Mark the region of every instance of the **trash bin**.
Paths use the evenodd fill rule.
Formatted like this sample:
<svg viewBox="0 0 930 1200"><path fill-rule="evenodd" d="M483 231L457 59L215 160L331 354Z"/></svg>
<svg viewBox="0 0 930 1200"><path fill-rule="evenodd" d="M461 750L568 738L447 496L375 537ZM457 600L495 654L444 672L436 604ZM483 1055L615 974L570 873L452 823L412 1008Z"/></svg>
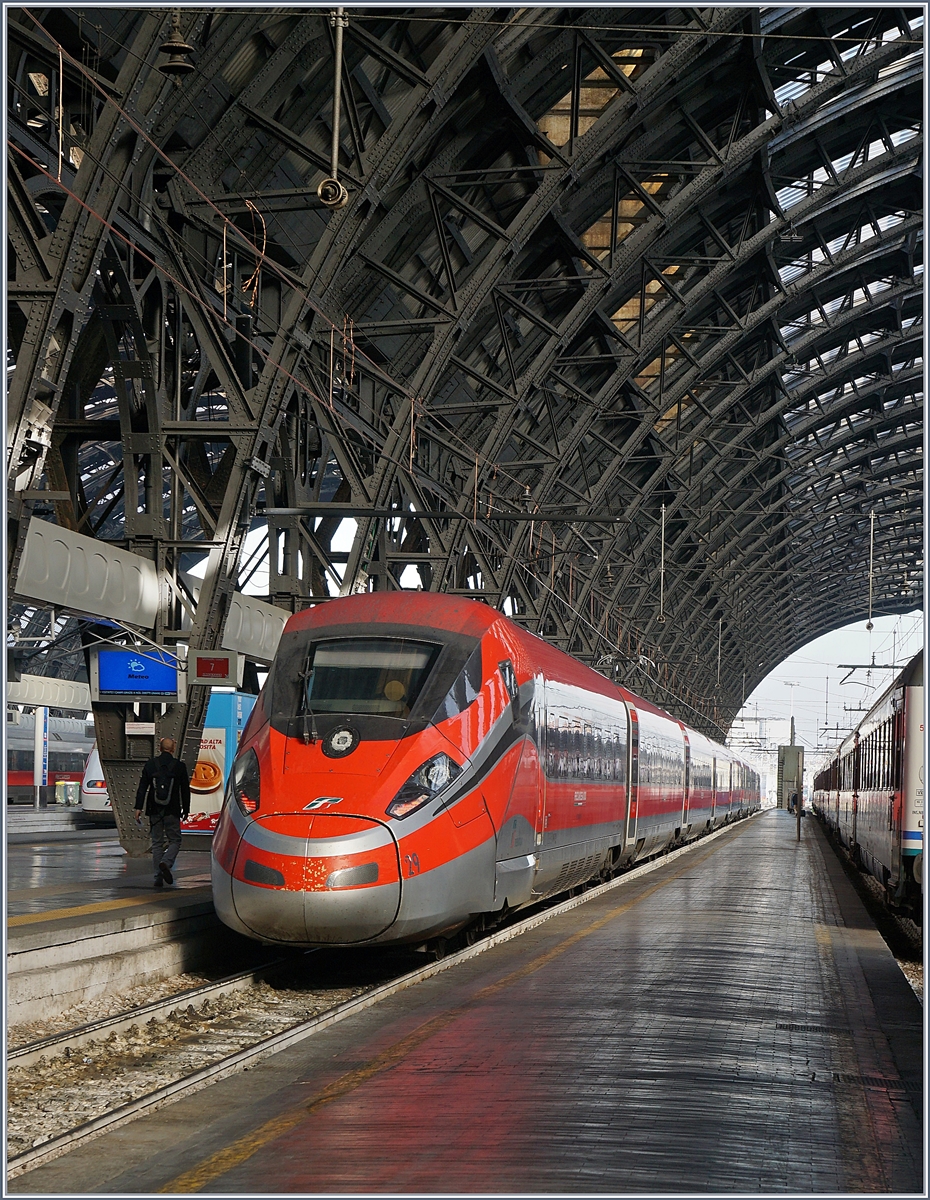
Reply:
<svg viewBox="0 0 930 1200"><path fill-rule="evenodd" d="M57 781L55 785L55 803L61 805L70 807L79 805L80 801L80 784L73 781Z"/></svg>

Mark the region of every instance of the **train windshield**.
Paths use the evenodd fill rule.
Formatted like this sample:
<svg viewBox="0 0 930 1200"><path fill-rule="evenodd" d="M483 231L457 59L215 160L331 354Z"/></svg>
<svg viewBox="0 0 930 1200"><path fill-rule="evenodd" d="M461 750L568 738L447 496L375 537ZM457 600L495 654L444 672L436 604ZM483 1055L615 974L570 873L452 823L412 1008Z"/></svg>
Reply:
<svg viewBox="0 0 930 1200"><path fill-rule="evenodd" d="M306 683L306 708L315 713L373 714L401 718L408 716L441 648L437 645L399 638L354 638L321 642L312 647L304 676Z"/></svg>

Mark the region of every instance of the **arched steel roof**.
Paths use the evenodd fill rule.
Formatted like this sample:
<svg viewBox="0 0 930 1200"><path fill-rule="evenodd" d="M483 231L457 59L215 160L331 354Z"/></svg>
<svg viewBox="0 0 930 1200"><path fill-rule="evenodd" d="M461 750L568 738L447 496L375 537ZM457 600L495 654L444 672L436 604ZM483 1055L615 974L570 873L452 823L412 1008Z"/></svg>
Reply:
<svg viewBox="0 0 930 1200"><path fill-rule="evenodd" d="M268 523L269 598L292 608L337 589L410 586L475 595L711 732L726 728L751 687L798 645L868 612L870 581L874 612L906 612L922 602L922 8L647 8L349 9L338 162L350 203L330 212L315 197L328 168L333 114L333 34L327 9L179 10L193 70L176 82L161 73L169 11L132 8L9 10L11 570L40 486L58 495L42 515L156 557L173 578L215 548L192 635L201 646L218 644L224 598L255 566L239 560L247 530ZM332 539L346 516L358 521L350 550L339 553Z"/></svg>

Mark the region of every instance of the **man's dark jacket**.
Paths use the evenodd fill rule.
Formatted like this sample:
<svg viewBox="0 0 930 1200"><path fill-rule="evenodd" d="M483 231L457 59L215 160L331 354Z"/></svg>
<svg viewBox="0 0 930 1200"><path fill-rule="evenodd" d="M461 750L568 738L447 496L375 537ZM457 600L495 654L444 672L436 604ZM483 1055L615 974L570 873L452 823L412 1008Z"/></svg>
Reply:
<svg viewBox="0 0 930 1200"><path fill-rule="evenodd" d="M148 816L172 815L178 817L187 817L190 810L190 790L188 773L183 763L164 751L144 765L136 797L135 808L142 811ZM169 803L165 805L160 805L155 802L153 782L156 774L167 773L170 764L173 773L174 785Z"/></svg>

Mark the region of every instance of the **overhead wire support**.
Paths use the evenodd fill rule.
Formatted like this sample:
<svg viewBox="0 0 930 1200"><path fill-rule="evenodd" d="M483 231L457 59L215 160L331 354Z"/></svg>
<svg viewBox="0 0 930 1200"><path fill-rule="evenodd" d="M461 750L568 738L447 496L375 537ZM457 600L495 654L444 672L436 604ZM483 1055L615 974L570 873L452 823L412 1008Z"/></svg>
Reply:
<svg viewBox="0 0 930 1200"><path fill-rule="evenodd" d="M349 197L345 187L338 179L339 163L343 46L344 29L348 26L348 20L342 7L337 7L330 15L330 23L334 30L334 70L330 177L322 181L317 188L318 199L326 208L339 209L346 205Z"/></svg>
<svg viewBox="0 0 930 1200"><path fill-rule="evenodd" d="M344 16L344 11L341 7L336 9L330 20L334 27L335 41L335 65L333 107L333 123L331 149L331 174L334 179L338 179L339 134L340 130L341 108L341 79L343 48L343 33L347 20Z"/></svg>
<svg viewBox="0 0 930 1200"><path fill-rule="evenodd" d="M664 502L661 507L660 581L660 594L659 613L657 619L658 623L665 623L664 604L665 576L665 541L666 507Z"/></svg>
<svg viewBox="0 0 930 1200"><path fill-rule="evenodd" d="M870 545L869 568L869 614L866 629L870 631L874 628L872 619L873 609L873 584L874 550L875 512L873 508L870 514Z"/></svg>
<svg viewBox="0 0 930 1200"><path fill-rule="evenodd" d="M721 662L722 640L722 631L723 617L718 618L718 635L717 658L717 676L716 680L717 686L719 689L721 674Z"/></svg>
<svg viewBox="0 0 930 1200"><path fill-rule="evenodd" d="M63 56L62 47L58 49L58 107L57 111L58 139L58 167L57 180L61 181L63 158L63 122L64 118L63 99Z"/></svg>

